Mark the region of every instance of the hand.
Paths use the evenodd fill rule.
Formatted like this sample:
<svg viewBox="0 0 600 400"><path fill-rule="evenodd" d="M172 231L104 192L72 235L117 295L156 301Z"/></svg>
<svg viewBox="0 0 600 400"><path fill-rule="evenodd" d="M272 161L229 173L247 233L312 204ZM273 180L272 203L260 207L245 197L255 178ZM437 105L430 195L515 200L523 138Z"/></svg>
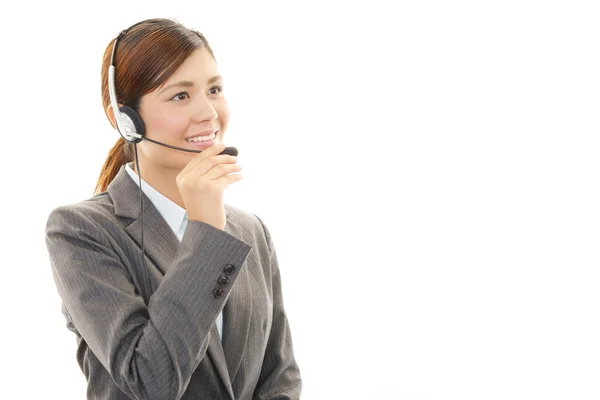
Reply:
<svg viewBox="0 0 600 400"><path fill-rule="evenodd" d="M237 173L243 168L237 162L237 157L224 154L220 155L226 146L222 143L218 143L197 154L176 177L176 182L188 215L188 219L204 222L217 228L223 230L226 222L223 195L224 189L231 184L242 180L242 175Z"/></svg>

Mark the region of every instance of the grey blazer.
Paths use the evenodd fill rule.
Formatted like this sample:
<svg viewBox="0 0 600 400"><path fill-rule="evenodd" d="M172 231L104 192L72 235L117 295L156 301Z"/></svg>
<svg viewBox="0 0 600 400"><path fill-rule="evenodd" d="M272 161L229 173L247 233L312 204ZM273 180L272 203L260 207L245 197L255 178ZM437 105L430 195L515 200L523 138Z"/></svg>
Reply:
<svg viewBox="0 0 600 400"><path fill-rule="evenodd" d="M269 231L258 217L226 205L227 224L223 231L198 221L189 221L181 243L148 198L144 194L144 244L150 287L145 283L141 260L141 227L139 189L123 167L105 192L73 205L58 207L51 212L46 225L46 241L52 270L68 329L75 333L78 342L76 358L88 382L87 399L131 399L299 399L301 391L301 377L294 355L289 327L282 301L280 277L276 254ZM223 310L223 337L221 341L214 321Z"/></svg>

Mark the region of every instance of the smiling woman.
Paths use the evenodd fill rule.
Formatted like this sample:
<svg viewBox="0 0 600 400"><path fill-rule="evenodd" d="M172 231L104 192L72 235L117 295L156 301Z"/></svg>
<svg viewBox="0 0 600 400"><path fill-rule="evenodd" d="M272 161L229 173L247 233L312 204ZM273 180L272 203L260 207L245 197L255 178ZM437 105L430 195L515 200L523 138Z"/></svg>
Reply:
<svg viewBox="0 0 600 400"><path fill-rule="evenodd" d="M259 217L223 203L223 190L241 179L236 157L224 153L223 139L229 122L229 112L215 58L204 36L169 19L152 19L135 24L106 47L102 68L102 98L107 117L121 134L103 166L93 198L54 209L47 220L46 241L56 286L62 301L67 326L78 338L77 360L88 381L87 399L299 399L302 386L282 298L279 268L271 234ZM116 103L122 113L129 115L148 141L125 140Z"/></svg>

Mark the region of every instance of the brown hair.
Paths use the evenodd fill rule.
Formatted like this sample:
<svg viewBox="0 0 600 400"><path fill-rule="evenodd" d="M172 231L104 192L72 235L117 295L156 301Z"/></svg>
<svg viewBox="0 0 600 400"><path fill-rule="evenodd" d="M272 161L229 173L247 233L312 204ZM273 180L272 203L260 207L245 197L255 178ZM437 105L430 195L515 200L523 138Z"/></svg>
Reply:
<svg viewBox="0 0 600 400"><path fill-rule="evenodd" d="M206 48L214 58L213 52L204 36L197 31L187 28L177 21L169 19L149 19L134 25L128 29L126 34L119 40L114 62L115 66L115 81L117 102L130 107L138 111L140 102L142 96L158 88L178 69L192 52L198 49ZM105 191L120 169L122 165L133 160L133 145L120 137L109 152L100 174L94 194ZM107 107L110 103L108 84L108 71L115 38L106 47L103 57L101 72L101 82L102 104L108 119Z"/></svg>

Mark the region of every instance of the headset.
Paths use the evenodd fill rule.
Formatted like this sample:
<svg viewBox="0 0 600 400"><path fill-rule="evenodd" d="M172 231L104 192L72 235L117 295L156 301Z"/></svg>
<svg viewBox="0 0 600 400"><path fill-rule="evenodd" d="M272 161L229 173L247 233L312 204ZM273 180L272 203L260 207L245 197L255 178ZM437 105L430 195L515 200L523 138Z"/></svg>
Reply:
<svg viewBox="0 0 600 400"><path fill-rule="evenodd" d="M148 271L145 261L144 240L144 214L141 171L140 172L137 148L137 144L143 140L147 140L153 143L166 147L182 151L196 153L200 153L200 150L194 150L173 146L150 139L145 136L145 125L142 118L136 110L128 106L119 107L117 99L115 79L115 59L118 43L128 31L146 21L141 21L120 32L119 35L115 38L108 71L108 85L110 101L114 115L116 128L124 140L134 145L134 150L136 167L139 179L139 187L141 215L141 257L143 266L142 270L145 280L148 296L152 293ZM234 147L227 147L219 154L226 154L234 156L238 156L238 150Z"/></svg>

